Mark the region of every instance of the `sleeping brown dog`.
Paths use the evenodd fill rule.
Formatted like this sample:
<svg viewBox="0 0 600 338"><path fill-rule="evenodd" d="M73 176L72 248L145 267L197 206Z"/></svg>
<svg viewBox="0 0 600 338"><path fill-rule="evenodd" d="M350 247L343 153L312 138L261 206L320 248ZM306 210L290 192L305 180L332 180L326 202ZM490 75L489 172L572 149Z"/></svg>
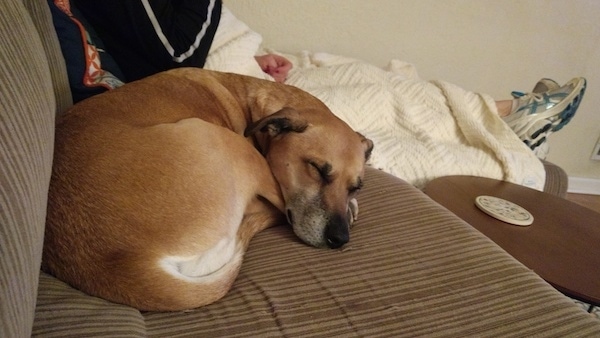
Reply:
<svg viewBox="0 0 600 338"><path fill-rule="evenodd" d="M81 102L60 118L57 124L53 173L50 186L47 222L43 255L43 269L86 293L145 310L178 310L194 308L216 301L228 291L236 276L249 241L258 231L287 219L300 239L313 246L337 248L349 241L349 206L362 183L365 162L372 148L372 142L354 131L332 114L324 104L309 94L294 87L238 75L186 68L158 74Z"/></svg>

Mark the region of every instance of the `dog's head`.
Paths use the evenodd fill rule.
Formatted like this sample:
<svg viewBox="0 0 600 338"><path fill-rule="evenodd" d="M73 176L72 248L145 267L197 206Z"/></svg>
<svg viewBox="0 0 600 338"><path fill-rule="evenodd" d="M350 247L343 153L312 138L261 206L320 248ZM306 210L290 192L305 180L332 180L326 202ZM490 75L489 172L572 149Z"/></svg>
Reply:
<svg viewBox="0 0 600 338"><path fill-rule="evenodd" d="M292 108L283 109L252 124L246 129L245 136L255 135L262 151L282 191L288 220L297 236L308 244L318 247L339 248L349 241L350 214L348 205L363 185L364 167L373 147L372 142L353 130L349 126L329 112L325 113L320 109L303 109L301 112Z"/></svg>

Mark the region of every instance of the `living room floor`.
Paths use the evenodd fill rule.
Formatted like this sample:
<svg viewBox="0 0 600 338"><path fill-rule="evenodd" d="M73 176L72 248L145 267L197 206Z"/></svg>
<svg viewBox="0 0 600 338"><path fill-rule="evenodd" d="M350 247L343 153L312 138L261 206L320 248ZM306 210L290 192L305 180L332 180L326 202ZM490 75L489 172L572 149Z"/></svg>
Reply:
<svg viewBox="0 0 600 338"><path fill-rule="evenodd" d="M599 213L600 213L600 195L595 195L577 194L567 193L566 199L576 203L582 205Z"/></svg>

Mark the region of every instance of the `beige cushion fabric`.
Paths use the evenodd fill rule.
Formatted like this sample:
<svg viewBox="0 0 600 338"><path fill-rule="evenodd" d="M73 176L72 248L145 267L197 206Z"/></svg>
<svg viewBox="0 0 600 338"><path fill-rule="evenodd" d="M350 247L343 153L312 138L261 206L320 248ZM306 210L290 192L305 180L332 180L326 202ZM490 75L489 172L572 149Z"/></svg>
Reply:
<svg viewBox="0 0 600 338"><path fill-rule="evenodd" d="M38 52L43 49L32 22L22 2L17 0L3 0L0 4L0 104L0 317L0 337L26 337L30 335L34 312L42 247L48 186L51 167L54 131L55 103L48 63L43 53ZM23 81L23 79L35 79L35 81Z"/></svg>
<svg viewBox="0 0 600 338"><path fill-rule="evenodd" d="M53 25L50 11L46 0L25 0L24 3L31 16L38 33L41 37L42 43L50 69L56 103L56 113L62 113L72 105L72 99L67 75L65 62L62 54L57 36Z"/></svg>
<svg viewBox="0 0 600 338"><path fill-rule="evenodd" d="M568 177L565 171L560 167L552 163L546 161L542 161L546 172L546 179L544 188L544 192L549 193L555 195L559 197L565 198L567 193L568 187Z"/></svg>
<svg viewBox="0 0 600 338"><path fill-rule="evenodd" d="M289 227L281 226L264 230L253 239L239 275L230 293L222 300L209 306L184 313L144 313L150 336L262 337L271 336L367 337L380 336L398 337L405 336L509 336L516 331L522 336L540 335L600 334L600 323L589 316L570 300L561 295L478 232L411 186L389 175L369 169L365 188L359 197L360 214L349 244L343 251L309 248L296 238Z"/></svg>
<svg viewBox="0 0 600 338"><path fill-rule="evenodd" d="M78 337L90 337L94 336L109 337L146 337L145 323L139 311L130 307L112 303L101 299L89 296L42 272L40 276L38 302L36 310L33 336L45 337L63 337L67 336Z"/></svg>

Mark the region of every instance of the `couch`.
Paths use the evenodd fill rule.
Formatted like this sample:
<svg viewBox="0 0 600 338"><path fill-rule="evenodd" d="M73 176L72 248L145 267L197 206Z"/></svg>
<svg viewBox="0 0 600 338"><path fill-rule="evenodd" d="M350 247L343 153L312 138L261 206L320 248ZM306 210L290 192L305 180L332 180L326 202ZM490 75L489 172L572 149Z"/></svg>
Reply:
<svg viewBox="0 0 600 338"><path fill-rule="evenodd" d="M316 249L301 243L286 225L270 228L258 234L252 241L235 284L224 298L208 306L183 312L145 312L89 296L40 271L48 185L51 169L55 118L72 104L64 65L45 0L3 0L0 5L0 284L0 337L67 337L112 336L116 337L175 336L207 337L232 336L272 337L323 336L363 337L380 336L561 336L600 336L600 322L465 222L404 181L372 168L367 170L364 190L359 194L360 216L353 229L351 242L341 250ZM545 162L548 177L545 191L564 196L567 176L559 167Z"/></svg>

